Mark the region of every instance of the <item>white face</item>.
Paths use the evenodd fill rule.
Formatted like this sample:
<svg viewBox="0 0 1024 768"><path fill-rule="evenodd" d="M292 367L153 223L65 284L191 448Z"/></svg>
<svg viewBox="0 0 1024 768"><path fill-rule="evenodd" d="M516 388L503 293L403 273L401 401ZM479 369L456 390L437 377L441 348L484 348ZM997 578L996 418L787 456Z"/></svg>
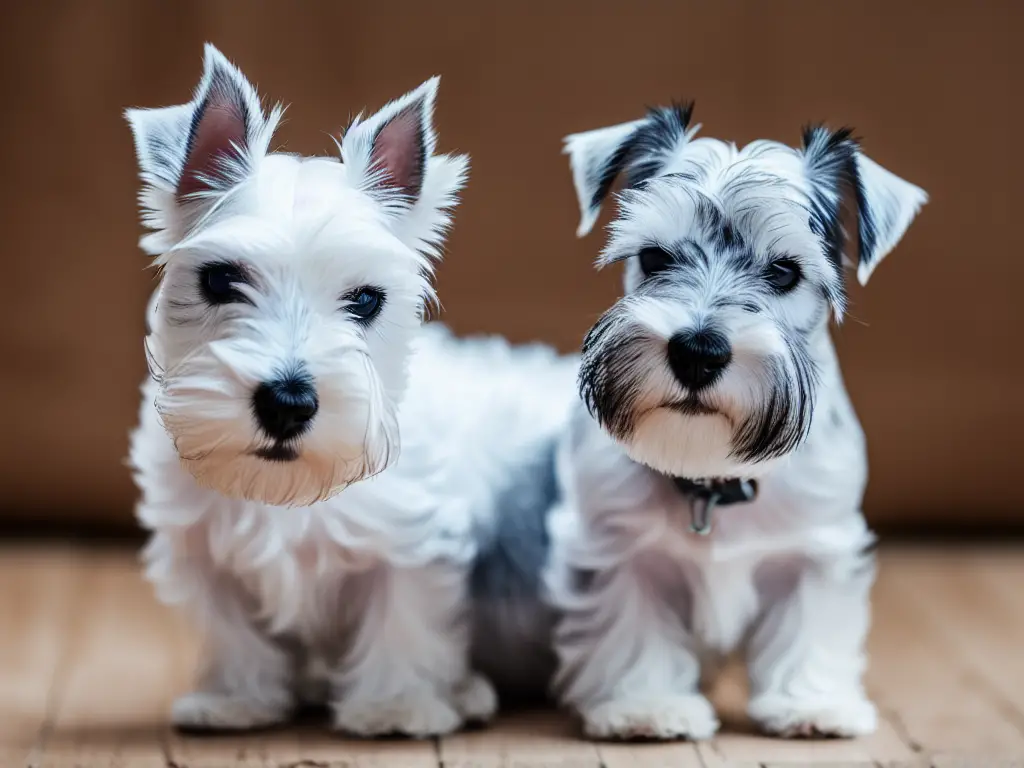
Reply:
<svg viewBox="0 0 1024 768"><path fill-rule="evenodd" d="M155 405L184 465L204 485L227 495L278 505L306 505L330 497L348 485L384 470L397 456L400 448L396 412L405 387L406 357L431 292L431 263L448 220L446 213L465 174L465 159L432 156L434 137L429 123L436 81L432 81L349 129L341 145L341 160L263 153L277 114L265 119L245 78L215 51L207 49L207 73L191 106L196 117L176 124L193 128L175 144L168 124L182 107L129 113L146 182L147 223L156 231L142 241L164 270L151 315L147 348L159 390ZM236 145L246 141L243 157L207 148Z"/></svg>
<svg viewBox="0 0 1024 768"><path fill-rule="evenodd" d="M844 310L842 202L847 187L859 200L860 273L863 279L899 238L924 199L924 193L863 158L844 132L808 131L802 151L764 140L742 148L711 139L694 139L687 108L656 110L641 121L570 137L567 142L583 216L581 235L588 231L615 175L623 173L627 186L599 264L624 261L626 295L605 313L586 336L580 375L580 392L592 414L635 460L670 474L693 478L758 476L799 446L811 428L818 383L817 361L825 347L828 315Z"/></svg>

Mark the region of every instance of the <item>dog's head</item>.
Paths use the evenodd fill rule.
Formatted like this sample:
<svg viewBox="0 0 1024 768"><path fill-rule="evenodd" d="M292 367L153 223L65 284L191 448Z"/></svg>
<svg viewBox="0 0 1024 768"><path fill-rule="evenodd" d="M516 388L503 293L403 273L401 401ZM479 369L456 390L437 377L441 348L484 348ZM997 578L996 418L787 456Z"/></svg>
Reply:
<svg viewBox="0 0 1024 768"><path fill-rule="evenodd" d="M751 477L761 473L801 444L810 430L821 364L828 364L827 320L830 313L840 320L845 308L843 264L855 262L861 284L900 239L926 198L924 191L892 174L864 156L848 130L807 129L799 150L771 141L756 141L743 148L709 138L696 138L689 106L653 109L641 120L570 136L565 141L581 210L580 237L589 232L616 178L623 177L620 207L598 262L601 266L624 260L626 295L602 316L585 338L579 384L582 396L595 419L638 461L663 472L690 477Z"/></svg>
<svg viewBox="0 0 1024 768"><path fill-rule="evenodd" d="M252 84L212 46L206 46L204 74L190 103L166 108L128 110L143 182L140 200L145 225L152 231L139 242L163 272L150 312L147 345L153 377L160 383L156 406L184 464L201 483L227 495L282 505L304 505L330 497L348 484L380 472L397 456L399 444L396 410L405 386L407 354L432 293L432 267L469 164L465 156L437 156L432 114L438 81L434 78L367 118L356 118L338 144L340 157L306 157L270 152L270 141L283 110L264 110Z"/></svg>

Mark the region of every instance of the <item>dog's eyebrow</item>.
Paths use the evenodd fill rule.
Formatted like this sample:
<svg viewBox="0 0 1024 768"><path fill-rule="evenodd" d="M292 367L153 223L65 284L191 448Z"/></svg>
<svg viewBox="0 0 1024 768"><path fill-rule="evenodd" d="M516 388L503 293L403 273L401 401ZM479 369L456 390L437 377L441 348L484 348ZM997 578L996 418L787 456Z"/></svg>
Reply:
<svg viewBox="0 0 1024 768"><path fill-rule="evenodd" d="M707 253L699 243L689 238L680 241L668 250L675 256L677 260L683 263L688 264L699 262L706 265L710 262Z"/></svg>

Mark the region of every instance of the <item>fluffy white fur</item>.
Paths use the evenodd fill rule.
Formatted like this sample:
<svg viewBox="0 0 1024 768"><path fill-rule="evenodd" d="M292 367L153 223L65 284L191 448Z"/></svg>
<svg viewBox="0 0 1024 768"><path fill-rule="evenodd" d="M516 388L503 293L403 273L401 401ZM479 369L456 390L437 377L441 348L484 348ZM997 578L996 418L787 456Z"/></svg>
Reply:
<svg viewBox="0 0 1024 768"><path fill-rule="evenodd" d="M862 281L898 241L927 196L866 158L845 132L808 131L801 150L762 140L741 149L718 140L694 138L688 108L657 109L639 121L569 137L566 143L582 213L581 236L590 230L613 179L621 173L627 182L600 264L624 260L626 294L593 328L584 347L580 383L586 406L577 407L559 453L559 476L565 496L551 517L552 551L547 576L553 602L563 613L555 635L559 664L556 686L564 702L580 712L587 733L596 737L707 738L718 726L714 711L699 689L700 678L719 657L740 650L747 657L752 693L748 712L768 732L783 735L858 735L874 730L877 716L861 685L873 570L872 538L860 510L867 472L864 437L845 389L828 328L829 315L841 316L845 300L838 256L852 254ZM712 327L727 339L733 356L721 376L708 387L688 389L674 373L665 350L673 334ZM708 537L690 531L692 500L677 490L672 478L756 477L760 490L753 502L717 507ZM791 291L774 291L765 281L780 257L796 264L802 278ZM844 248L845 202L857 217L859 251ZM669 261L665 269L645 275L638 254L649 247Z"/></svg>
<svg viewBox="0 0 1024 768"><path fill-rule="evenodd" d="M501 340L456 341L441 327L420 328L425 303L432 298L431 269L467 166L466 157L436 155L431 117L437 79L351 125L340 142L340 159L268 152L280 108L265 113L254 90L242 73L208 45L203 79L189 105L129 112L144 184L140 200L150 232L141 242L163 273L149 308L147 347L152 374L144 387L139 426L132 438L131 461L142 496L137 517L153 533L145 554L148 575L164 601L184 607L199 623L206 643L196 689L174 702L173 721L181 727L241 729L280 723L303 701L329 703L339 730L367 735L397 732L420 736L449 732L467 720L490 718L496 705L494 689L468 666L467 573L495 516L492 486L563 429L572 397L573 365L540 348L511 349ZM296 368L315 390L319 408L304 432L274 444L254 412L253 389ZM385 295L379 312L366 322L353 315L359 290L367 285ZM211 304L203 270L210 264L230 265Z"/></svg>

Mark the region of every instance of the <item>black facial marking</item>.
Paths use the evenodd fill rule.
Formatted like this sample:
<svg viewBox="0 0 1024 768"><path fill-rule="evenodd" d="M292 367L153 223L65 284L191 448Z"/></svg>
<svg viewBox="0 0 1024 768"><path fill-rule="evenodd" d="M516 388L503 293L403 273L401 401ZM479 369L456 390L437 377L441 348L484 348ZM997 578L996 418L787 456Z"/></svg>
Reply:
<svg viewBox="0 0 1024 768"><path fill-rule="evenodd" d="M624 311L618 307L613 307L600 318L587 334L583 343L578 382L580 395L591 415L612 435L619 438L627 436L632 430L635 422L635 402L642 392L643 382L647 372L638 364L644 354L643 334L639 331L616 334Z"/></svg>
<svg viewBox="0 0 1024 768"><path fill-rule="evenodd" d="M694 240L687 239L680 242L676 248L677 257L680 262L693 266L701 266L706 267L711 263L708 254L702 246Z"/></svg>
<svg viewBox="0 0 1024 768"><path fill-rule="evenodd" d="M743 249L745 245L742 237L725 215L717 202L700 191L687 188L695 202L695 214L703 235L707 242L719 250L730 250Z"/></svg>
<svg viewBox="0 0 1024 768"><path fill-rule="evenodd" d="M782 361L772 360L767 367L772 382L768 401L746 419L737 431L733 441L732 455L746 462L758 462L780 457L792 451L805 440L810 430L816 392L818 373L808 350L804 338L786 334L786 342L792 357L792 379L784 369Z"/></svg>

